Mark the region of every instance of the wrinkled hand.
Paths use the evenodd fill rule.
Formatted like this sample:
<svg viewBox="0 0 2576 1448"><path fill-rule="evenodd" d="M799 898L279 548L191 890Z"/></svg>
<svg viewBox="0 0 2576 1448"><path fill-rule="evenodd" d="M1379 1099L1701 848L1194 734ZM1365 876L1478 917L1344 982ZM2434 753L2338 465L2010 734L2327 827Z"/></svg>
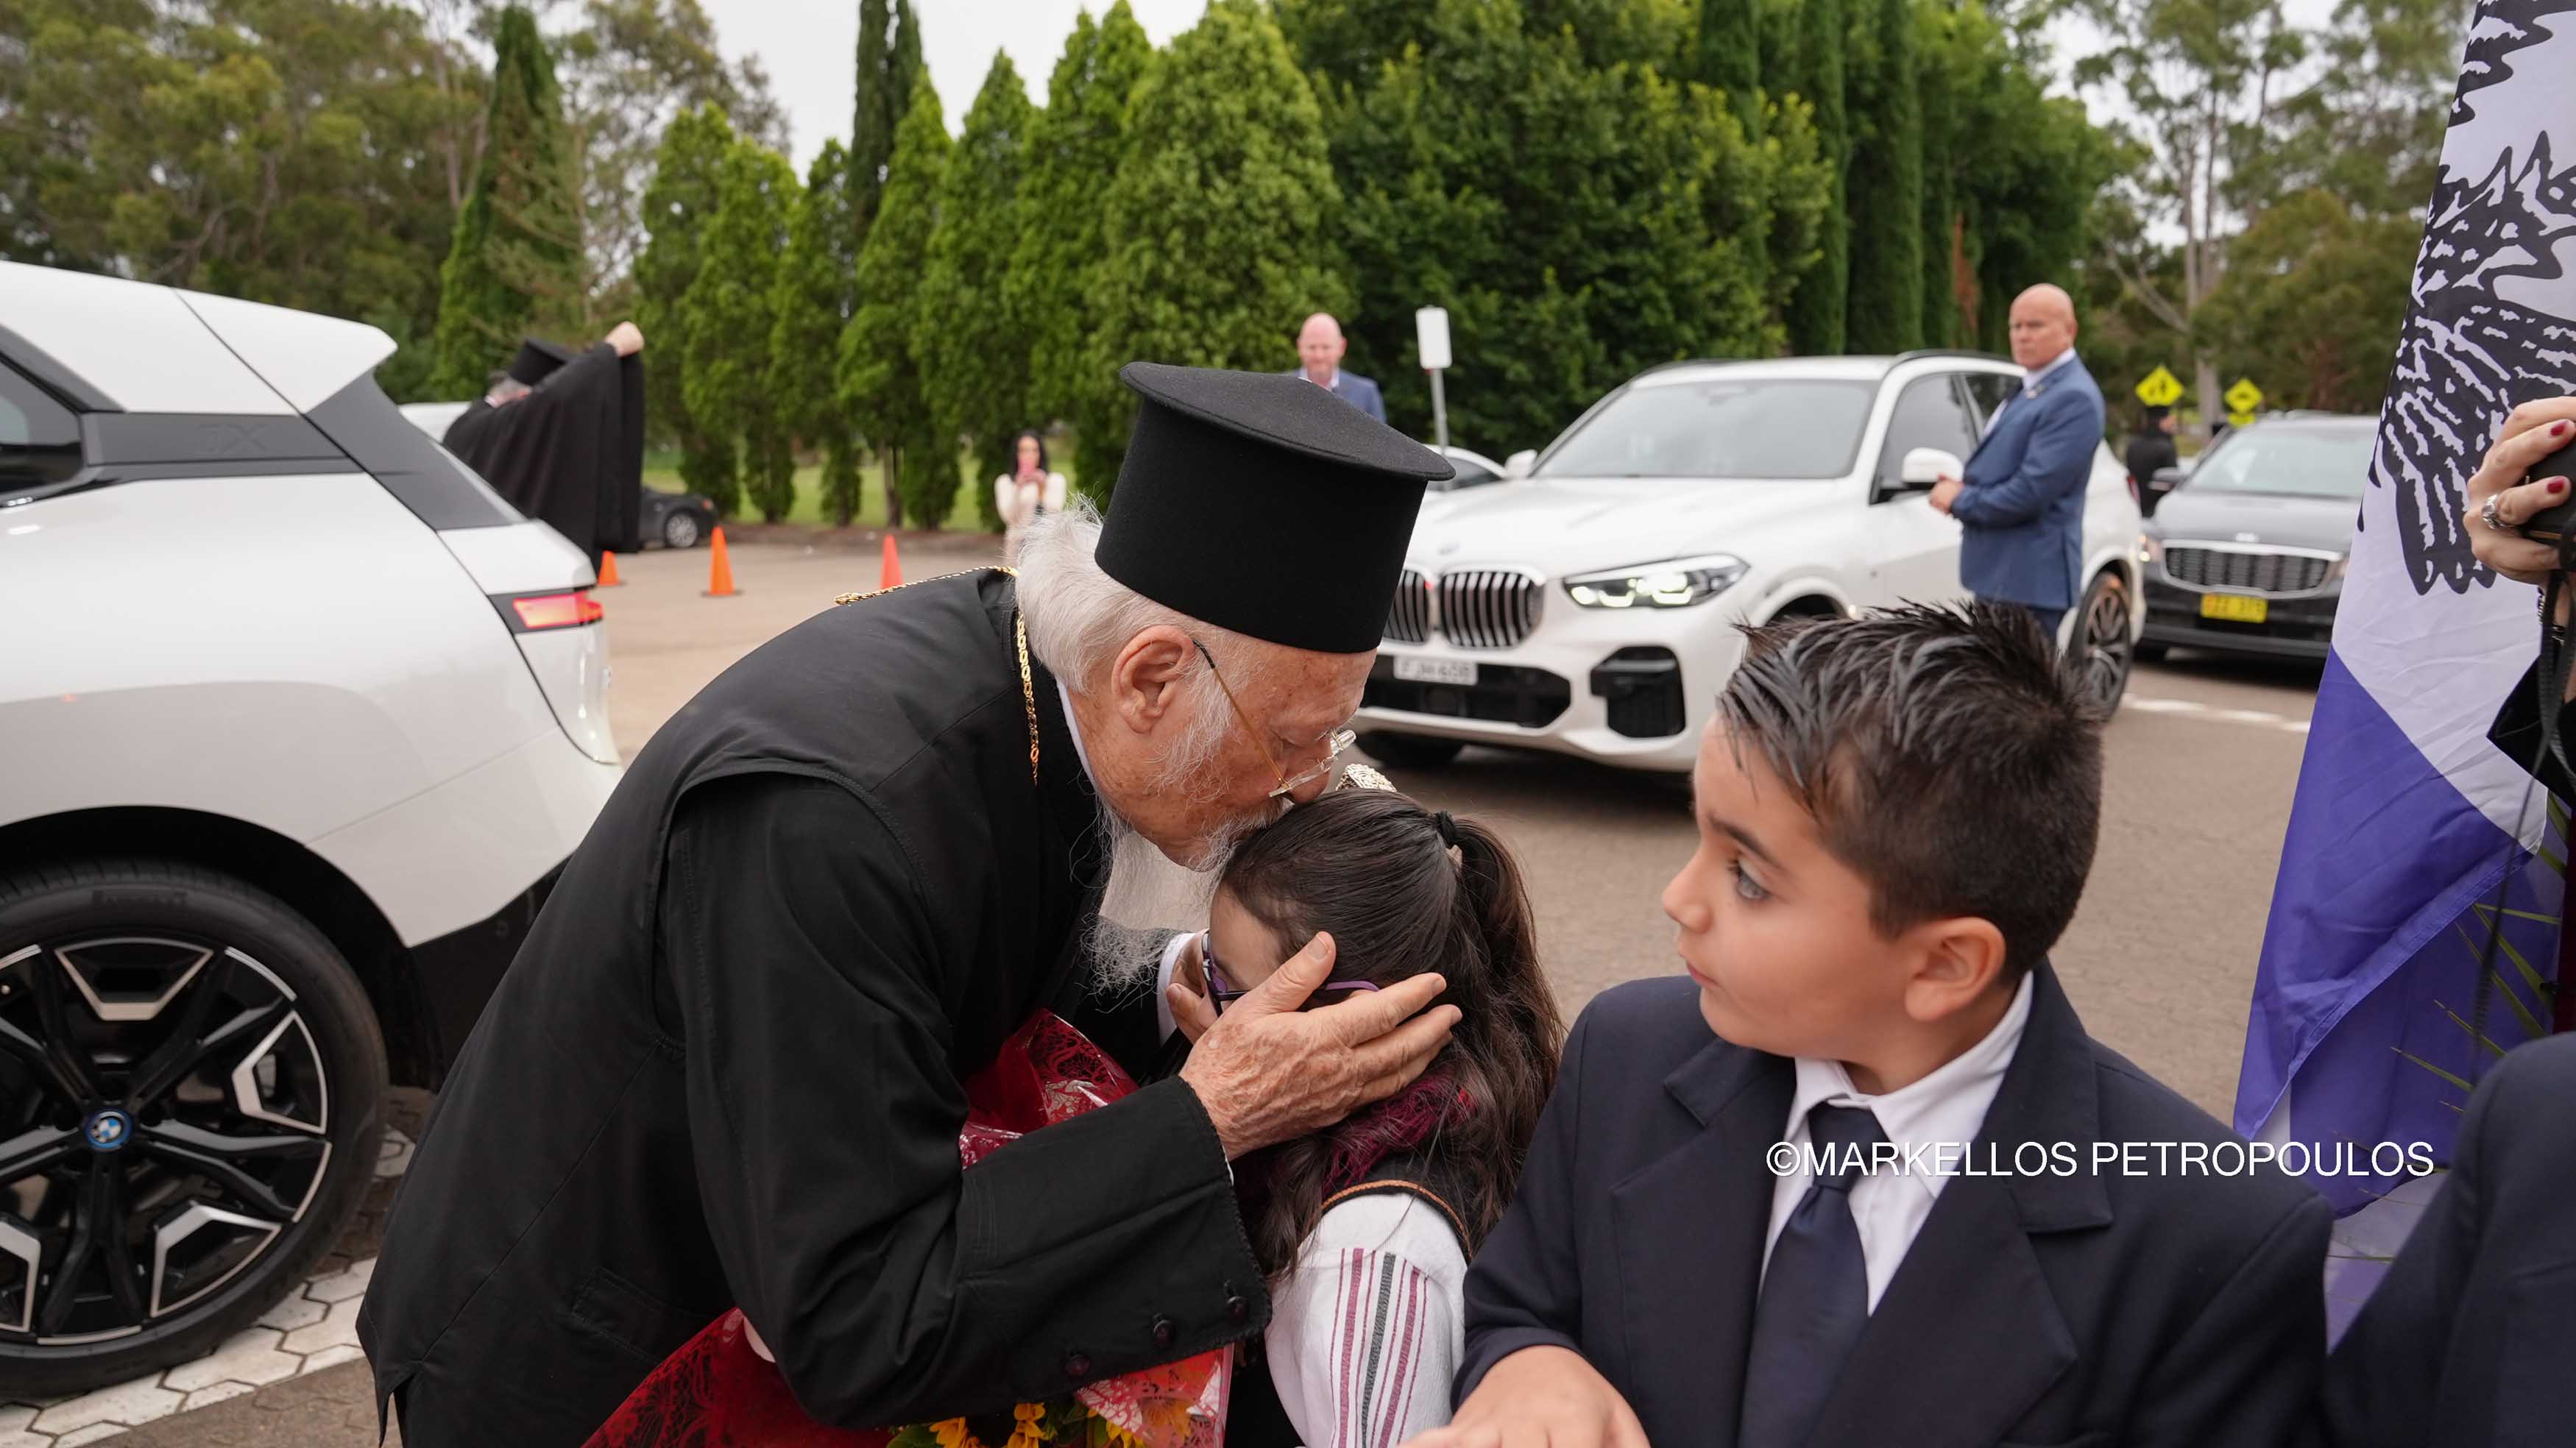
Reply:
<svg viewBox="0 0 2576 1448"><path fill-rule="evenodd" d="M1494 1365L1448 1425L1410 1440L1403 1448L1649 1448L1638 1417L1611 1384L1580 1355L1559 1347L1532 1347L1510 1354Z"/></svg>
<svg viewBox="0 0 2576 1448"><path fill-rule="evenodd" d="M1416 1079L1445 1044L1461 1013L1454 1005L1425 1010L1446 987L1443 977L1429 972L1312 1012L1299 1008L1330 975L1335 951L1330 935L1319 934L1258 987L1206 1024L1181 1074L1207 1109L1229 1160L1338 1122L1362 1105L1386 1098ZM1174 1000L1176 1023L1183 1020L1181 1000Z"/></svg>
<svg viewBox="0 0 2576 1448"><path fill-rule="evenodd" d="M642 350L644 343L643 333L632 321L623 321L614 328L605 339L621 357L634 355Z"/></svg>
<svg viewBox="0 0 2576 1448"><path fill-rule="evenodd" d="M1929 505L1935 510L1946 515L1951 513L1953 503L1964 489L1963 480L1954 477L1942 476L1928 495Z"/></svg>
<svg viewBox="0 0 2576 1448"><path fill-rule="evenodd" d="M2476 558L2509 579L2529 584L2542 584L2557 563L2555 546L2527 539L2514 530L2544 509L2568 501L2564 480L2524 484L2526 473L2576 435L2576 396L2526 403L2514 409L2478 471L2468 480L2465 524ZM2494 496L2503 530L2487 528L2481 516L2484 502Z"/></svg>

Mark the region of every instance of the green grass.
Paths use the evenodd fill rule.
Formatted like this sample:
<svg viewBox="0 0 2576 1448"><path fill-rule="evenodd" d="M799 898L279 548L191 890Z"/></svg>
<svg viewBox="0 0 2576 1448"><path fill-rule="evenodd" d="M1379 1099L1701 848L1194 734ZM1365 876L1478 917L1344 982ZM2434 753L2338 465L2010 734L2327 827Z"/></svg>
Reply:
<svg viewBox="0 0 2576 1448"><path fill-rule="evenodd" d="M958 466L960 481L944 531L981 532L978 494L991 486L991 479L980 476L971 454L961 453ZM783 522L829 527L821 491L820 462L800 465L795 474L796 501ZM852 526L881 529L885 524L886 502L881 465L872 459L861 466L860 507ZM645 456L643 479L647 486L670 492L686 491L679 474L677 452L651 449ZM1066 474L1069 486L1074 474L1069 460L1049 458L1050 469ZM747 506L743 518L757 521L758 511Z"/></svg>

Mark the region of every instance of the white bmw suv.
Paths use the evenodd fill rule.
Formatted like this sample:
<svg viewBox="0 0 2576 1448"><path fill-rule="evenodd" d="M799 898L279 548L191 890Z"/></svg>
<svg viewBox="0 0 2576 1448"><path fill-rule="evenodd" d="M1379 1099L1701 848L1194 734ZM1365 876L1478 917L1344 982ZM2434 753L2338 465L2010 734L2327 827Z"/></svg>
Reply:
<svg viewBox="0 0 2576 1448"><path fill-rule="evenodd" d="M374 1170L387 1082L434 1087L619 772L604 710L607 650L586 558L545 525L527 520L393 408L371 376L395 345L375 327L131 281L0 263L0 1385L27 1395L75 1391L201 1354L268 1308L339 1237Z"/></svg>
<svg viewBox="0 0 2576 1448"><path fill-rule="evenodd" d="M1501 484L1426 497L1359 718L1365 749L1387 763L1420 766L1446 762L1468 743L1553 750L1640 770L1687 771L1718 695L1741 656L1740 623L1958 598L1959 525L1928 506L1929 477L1906 477L1905 456L1925 447L1967 457L1990 411L2020 389L2021 369L1981 353L1912 353L1901 356L1679 363L1650 370L1607 395L1541 454L1517 454ZM2143 617L2136 487L2105 447L2097 447L2083 524L2084 592L2064 623L2060 644L2083 652L2094 689L2107 705L2120 698Z"/></svg>

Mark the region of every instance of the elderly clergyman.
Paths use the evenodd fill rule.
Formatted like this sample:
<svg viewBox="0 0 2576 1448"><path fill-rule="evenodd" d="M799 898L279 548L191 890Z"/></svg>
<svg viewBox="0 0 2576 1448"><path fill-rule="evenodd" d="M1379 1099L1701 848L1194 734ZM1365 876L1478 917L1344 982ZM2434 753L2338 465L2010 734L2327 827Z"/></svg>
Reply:
<svg viewBox="0 0 2576 1448"><path fill-rule="evenodd" d="M2025 370L2021 388L1989 416L1983 437L1959 478L1942 478L1929 497L1929 505L1954 517L1963 527L1960 561L1961 583L1979 598L2020 606L2031 613L2051 640L2075 600L2082 575L2080 552L2084 501L2096 453L2104 438L2105 407L2099 387L2074 351L2077 323L2071 297L2059 287L2043 284L2029 288L2011 305L2009 324L2013 360Z"/></svg>
<svg viewBox="0 0 2576 1448"><path fill-rule="evenodd" d="M1165 1043L1178 950L1157 947L1205 898L1232 841L1326 787L1365 682L1426 480L1448 475L1442 459L1294 378L1134 364L1121 375L1143 400L1107 522L1081 508L1043 518L1023 538L1018 574L985 569L854 600L776 638L705 688L644 749L583 843L464 1050L395 1205L360 1326L382 1401L392 1400L410 1445L578 1445L658 1362L726 1307L740 1305L808 1412L855 1428L989 1412L1259 1333L1270 1307L1231 1189L1231 1160L1329 1124L1423 1070L1457 1018L1433 975L1306 1013L1295 1006L1330 974L1330 948L1314 943L1201 1037L1180 1074L960 1168L963 1085L1037 1007L1059 1009L1137 1070Z"/></svg>

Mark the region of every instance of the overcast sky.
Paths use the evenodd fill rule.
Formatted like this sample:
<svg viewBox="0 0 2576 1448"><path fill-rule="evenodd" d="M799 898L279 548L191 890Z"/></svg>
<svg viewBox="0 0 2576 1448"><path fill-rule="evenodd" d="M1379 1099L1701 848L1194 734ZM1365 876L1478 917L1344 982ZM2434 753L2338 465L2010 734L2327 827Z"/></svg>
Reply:
<svg viewBox="0 0 2576 1448"><path fill-rule="evenodd" d="M850 121L858 0L702 0L728 57L758 56L790 118L792 159L801 171L828 137L848 138ZM954 134L999 49L1008 51L1033 99L1043 105L1048 78L1081 9L1103 12L1110 0L914 0L913 11L921 20L925 56ZM1154 43L1160 46L1198 20L1206 0L1130 0L1131 9ZM2055 33L2055 57L2061 73L2097 41L2098 31L2070 23ZM2315 27L2327 21L2336 0L2289 0L2285 9L2293 23ZM2098 119L2112 118L2098 94L2088 99Z"/></svg>
<svg viewBox="0 0 2576 1448"><path fill-rule="evenodd" d="M852 106L858 0L702 0L717 32L719 46L731 59L754 54L771 75L774 92L789 114L793 160L801 171L828 138L848 139ZM914 0L913 11L920 18L925 58L954 134L999 49L1008 51L1034 101L1043 104L1048 79L1081 10L1106 11L1107 0ZM1205 9L1205 0L1130 0L1131 10L1157 46L1194 24Z"/></svg>

